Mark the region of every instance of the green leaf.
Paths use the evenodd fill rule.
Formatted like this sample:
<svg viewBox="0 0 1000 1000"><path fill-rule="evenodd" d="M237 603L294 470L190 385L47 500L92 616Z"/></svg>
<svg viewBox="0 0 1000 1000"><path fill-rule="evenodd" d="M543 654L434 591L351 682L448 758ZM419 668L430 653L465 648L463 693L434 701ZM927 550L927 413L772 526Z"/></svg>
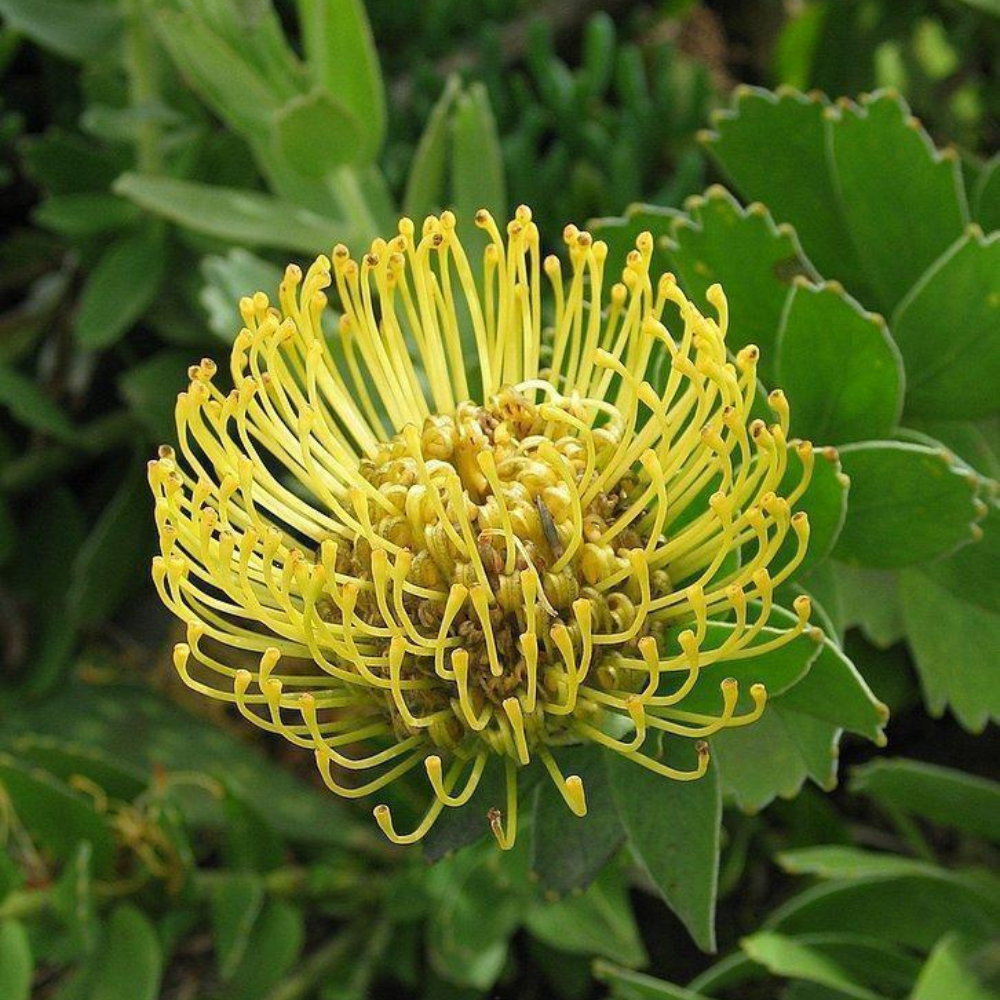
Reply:
<svg viewBox="0 0 1000 1000"><path fill-rule="evenodd" d="M838 196L826 152L827 142L826 99L821 95L806 95L784 87L774 93L742 85L735 90L732 109L713 114L714 133L703 133L700 137L745 199L763 202L777 221L791 223L811 260L822 275L838 279L862 299L867 288L864 272L838 206Z"/></svg>
<svg viewBox="0 0 1000 1000"><path fill-rule="evenodd" d="M777 345L777 382L787 395L791 409L791 430L797 436L819 442L834 444L890 437L903 409L903 372L900 356L882 320L867 313L836 284L811 285L801 278L790 292L782 317Z"/></svg>
<svg viewBox="0 0 1000 1000"><path fill-rule="evenodd" d="M255 922L262 911L265 899L265 886L260 876L250 872L233 872L225 871L220 873L211 885L210 910L216 965L219 977L224 981L231 980L244 957Z"/></svg>
<svg viewBox="0 0 1000 1000"><path fill-rule="evenodd" d="M775 797L790 798L799 792L808 777L824 788L829 790L835 783L840 728L787 708L782 697L770 700L762 718L750 726L722 730L711 738L711 744L724 795L745 812L755 813L767 806Z"/></svg>
<svg viewBox="0 0 1000 1000"><path fill-rule="evenodd" d="M924 446L888 441L852 444L839 449L842 466L852 482L848 515L832 555L848 564L879 568L897 568L945 555L975 537L972 528L979 515L975 498L977 481L951 463L947 452Z"/></svg>
<svg viewBox="0 0 1000 1000"><path fill-rule="evenodd" d="M997 994L994 986L980 980L976 971L977 964L995 967L995 955L991 962L986 948L979 948L958 934L947 934L936 944L921 972L909 1000L936 1000L946 997L950 1000L995 1000ZM976 962L980 954L987 962Z"/></svg>
<svg viewBox="0 0 1000 1000"><path fill-rule="evenodd" d="M975 185L973 203L973 217L987 233L1000 229L1000 153L996 153L983 168ZM1000 12L1000 2L996 0L983 0L987 3L995 5Z"/></svg>
<svg viewBox="0 0 1000 1000"><path fill-rule="evenodd" d="M154 16L158 35L183 77L216 114L233 129L248 138L255 138L268 128L271 117L277 110L282 101L258 66L251 62L241 49L235 47L210 26L188 11L161 10Z"/></svg>
<svg viewBox="0 0 1000 1000"><path fill-rule="evenodd" d="M820 884L799 894L775 911L766 921L765 928L788 934L841 931L867 935L915 949L929 949L942 934L955 930L979 937L993 934L1000 916L1000 899L986 887L980 874L965 876L941 870L926 873L844 880Z"/></svg>
<svg viewBox="0 0 1000 1000"><path fill-rule="evenodd" d="M106 936L98 957L94 964L94 974L88 995L91 1000L157 1000L160 994L159 989L163 963L161 948L154 928L145 915L131 904L122 904L113 911L108 923Z"/></svg>
<svg viewBox="0 0 1000 1000"><path fill-rule="evenodd" d="M757 202L744 210L729 192L720 186L713 186L701 197L689 198L684 204L691 217L677 217L671 225L669 256L689 296L696 302L703 302L709 286L717 282L721 284L729 302L730 318L727 345L734 352L749 344L756 344L761 350L759 369L766 384L775 384L772 378L776 355L776 340L787 297L795 277L819 278L804 254L793 229L787 224L777 226L766 208Z"/></svg>
<svg viewBox="0 0 1000 1000"><path fill-rule="evenodd" d="M614 966L601 959L596 959L593 966L594 977L599 981L608 984L612 989L611 997L615 1000L710 1000L705 995L645 974Z"/></svg>
<svg viewBox="0 0 1000 1000"><path fill-rule="evenodd" d="M138 221L139 213L136 207L120 198L103 192L84 192L51 196L40 202L32 212L33 221L38 225L63 235L73 237L98 235L130 226Z"/></svg>
<svg viewBox="0 0 1000 1000"><path fill-rule="evenodd" d="M1000 841L1000 783L961 771L903 758L874 760L855 770L851 778L850 789L908 813L912 813L939 825L953 827L974 835Z"/></svg>
<svg viewBox="0 0 1000 1000"><path fill-rule="evenodd" d="M118 381L120 395L124 398L137 421L153 439L162 442L172 441L177 437L174 415L177 395L188 383L187 369L192 359L189 352L169 348L160 351L123 372Z"/></svg>
<svg viewBox="0 0 1000 1000"><path fill-rule="evenodd" d="M276 868L285 860L285 849L277 833L239 788L229 784L226 789L223 806L226 821L223 842L223 856L228 869L262 872L266 872Z"/></svg>
<svg viewBox="0 0 1000 1000"><path fill-rule="evenodd" d="M83 776L114 798L130 803L149 786L147 779L139 770L93 746L75 744L60 738L32 733L14 738L10 743L11 749L21 762L42 769L67 784L74 776Z"/></svg>
<svg viewBox="0 0 1000 1000"><path fill-rule="evenodd" d="M27 932L24 926L16 920L9 919L0 921L0 995L7 1000L30 1000L32 979L34 974L34 962Z"/></svg>
<svg viewBox="0 0 1000 1000"><path fill-rule="evenodd" d="M114 853L114 838L106 817L97 813L91 802L85 795L74 791L50 774L21 762L6 753L0 753L0 781L16 815L36 844L51 852L58 861L69 862L81 841L92 844L95 870L102 875L110 874Z"/></svg>
<svg viewBox="0 0 1000 1000"><path fill-rule="evenodd" d="M129 198L144 208L192 231L249 247L266 247L312 254L327 251L337 241L350 243L357 238L346 223L328 218L262 193L210 185L164 177L154 177L125 173L114 184L115 193Z"/></svg>
<svg viewBox="0 0 1000 1000"><path fill-rule="evenodd" d="M296 171L306 177L320 177L339 166L360 161L362 157L362 124L346 107L324 90L316 90L308 94L296 96L277 110L272 121L274 141L281 154Z"/></svg>
<svg viewBox="0 0 1000 1000"><path fill-rule="evenodd" d="M120 10L116 5L99 2L72 2L68 0L0 0L0 10L9 28L25 35L41 47L72 60L83 61L107 57L116 47L122 31L122 18Z"/></svg>
<svg viewBox="0 0 1000 1000"><path fill-rule="evenodd" d="M974 226L935 262L898 306L891 325L907 365L906 411L924 416L951 419L988 417L996 412L996 397L991 388L1000 383L1000 341L995 334L1000 320L1000 291L997 286L997 275L1000 271L1000 232L985 238Z"/></svg>
<svg viewBox="0 0 1000 1000"><path fill-rule="evenodd" d="M832 562L838 593L841 603L844 628L859 627L864 635L876 646L882 649L888 648L905 636L905 629L897 594L897 578L895 573L868 569Z"/></svg>
<svg viewBox="0 0 1000 1000"><path fill-rule="evenodd" d="M206 283L199 295L200 302L207 312L209 325L214 333L225 343L231 344L243 325L238 306L240 298L258 290L277 289L282 276L280 269L271 263L241 248L233 248L225 256L213 255L202 258L201 272Z"/></svg>
<svg viewBox="0 0 1000 1000"><path fill-rule="evenodd" d="M431 111L415 152L407 179L403 205L404 214L416 220L442 208L446 203L446 185L450 136L450 112L461 87L458 76L450 76L446 82L441 95Z"/></svg>
<svg viewBox="0 0 1000 1000"><path fill-rule="evenodd" d="M299 907L279 899L269 899L254 924L241 960L235 969L226 996L232 1000L258 1000L281 982L300 958L305 938L305 932L303 912Z"/></svg>
<svg viewBox="0 0 1000 1000"><path fill-rule="evenodd" d="M678 916L700 948L710 951L715 949L714 914L718 875L721 798L718 770L711 764L705 776L695 781L680 782L657 774L619 754L608 753L605 759L614 798L633 853L672 911ZM679 741L671 741L669 745L676 746Z"/></svg>
<svg viewBox="0 0 1000 1000"><path fill-rule="evenodd" d="M775 975L785 978L805 980L833 988L856 1000L880 1000L879 995L869 990L856 981L833 956L798 939L770 932L761 932L741 940L741 947L755 961L765 966Z"/></svg>
<svg viewBox="0 0 1000 1000"><path fill-rule="evenodd" d="M452 121L452 171L453 203L460 222L470 223L478 209L485 208L498 218L506 217L507 205L503 161L496 124L484 84L474 82L465 93L456 98Z"/></svg>
<svg viewBox="0 0 1000 1000"><path fill-rule="evenodd" d="M833 880L874 878L879 879L889 879L909 876L934 878L945 871L925 861L899 855L870 851L843 845L823 845L780 852L777 861L785 871L795 875L810 875Z"/></svg>
<svg viewBox="0 0 1000 1000"><path fill-rule="evenodd" d="M93 626L112 616L135 584L137 554L148 553L151 526L149 504L141 471L133 465L118 490L104 509L70 567L70 582L67 600L71 619L79 626Z"/></svg>
<svg viewBox="0 0 1000 1000"><path fill-rule="evenodd" d="M669 235L676 220L686 220L686 216L674 208L645 204L629 205L623 216L593 219L589 224L589 228L595 238L600 239L608 245L607 268L609 277L620 278L628 253L635 248L636 237L647 230L655 238L650 273L656 275L671 269L671 258L668 254L671 241Z"/></svg>
<svg viewBox="0 0 1000 1000"><path fill-rule="evenodd" d="M910 570L900 575L900 600L909 640L929 711L939 716L948 704L962 726L974 732L982 731L990 719L1000 717L1000 679L996 667L1000 659L1000 615L963 600L928 575L918 570Z"/></svg>
<svg viewBox="0 0 1000 1000"><path fill-rule="evenodd" d="M71 440L76 434L71 423L59 406L38 384L11 367L0 365L0 405L5 406L18 421L35 430L52 435L61 440Z"/></svg>
<svg viewBox="0 0 1000 1000"><path fill-rule="evenodd" d="M552 903L535 903L525 914L525 926L537 938L555 948L573 953L602 956L627 966L645 965L647 958L632 910L626 886L621 873L618 869L609 866L585 893Z"/></svg>
<svg viewBox="0 0 1000 1000"><path fill-rule="evenodd" d="M77 342L84 349L97 350L109 347L118 341L139 318L157 295L165 272L165 248L160 232L152 227L116 242L107 249L85 282L74 324L74 330Z"/></svg>
<svg viewBox="0 0 1000 1000"><path fill-rule="evenodd" d="M544 778L540 783L534 801L531 869L545 888L561 894L586 887L623 842L625 834L618 817L603 761L604 748L590 746L561 748L554 753L564 775L577 774L583 779L588 808L587 815L581 818L572 813L553 784Z"/></svg>
<svg viewBox="0 0 1000 1000"><path fill-rule="evenodd" d="M363 160L370 161L375 159L384 141L386 126L386 96L376 49L364 5L360 0L298 0L297 7L306 58L314 79L351 113L364 130Z"/></svg>

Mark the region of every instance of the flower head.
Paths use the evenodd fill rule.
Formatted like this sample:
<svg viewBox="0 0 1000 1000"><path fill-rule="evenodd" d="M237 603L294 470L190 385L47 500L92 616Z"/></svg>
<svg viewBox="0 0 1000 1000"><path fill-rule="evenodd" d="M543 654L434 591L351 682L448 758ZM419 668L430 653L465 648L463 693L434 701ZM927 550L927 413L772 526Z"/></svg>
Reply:
<svg viewBox="0 0 1000 1000"><path fill-rule="evenodd" d="M161 546L152 571L163 600L187 625L187 640L175 648L174 664L192 689L235 704L250 721L313 751L326 785L343 796L364 796L422 765L434 796L414 831L398 834L386 805L375 807L380 828L396 843L420 839L442 811L470 800L491 755L504 760L508 795L487 817L502 847L516 836L518 770L537 756L575 814L587 812L583 782L561 773L552 748L590 741L674 780L696 779L708 766L706 735L759 718L767 693L755 684L744 701L724 665L774 649L807 629L808 599L800 597L790 628L770 625L773 589L791 574L805 553L809 524L793 507L809 482L812 448L795 443L804 475L786 495L788 405L779 391L767 397L774 423L749 416L757 395L755 347L726 354L727 302L718 285L707 292L717 317L706 317L681 293L672 275L651 276L652 238L641 233L617 283L605 286L606 245L571 225L564 230L569 273L555 255L542 258L538 229L522 206L503 234L485 210L475 218L488 239L480 266L467 259L450 212L425 220L421 233L405 218L393 240L376 240L359 262L341 245L308 268L287 267L276 306L261 292L239 303L245 325L231 349L231 391L219 389L210 360L195 366L175 409L182 463L168 447L149 465ZM682 771L660 758L659 731L697 739L697 766ZM717 711L686 709L685 700L709 683ZM343 309L338 323L323 324L331 284ZM680 319L672 333L663 320L668 305Z"/></svg>

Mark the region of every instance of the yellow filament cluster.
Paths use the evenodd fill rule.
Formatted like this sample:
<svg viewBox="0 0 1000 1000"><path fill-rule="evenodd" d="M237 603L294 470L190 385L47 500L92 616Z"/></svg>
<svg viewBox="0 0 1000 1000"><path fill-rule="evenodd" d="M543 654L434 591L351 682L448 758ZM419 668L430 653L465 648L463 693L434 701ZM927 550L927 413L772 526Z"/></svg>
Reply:
<svg viewBox="0 0 1000 1000"><path fill-rule="evenodd" d="M760 718L767 693L755 684L742 711L737 682L718 673L723 664L767 653L808 629L809 600L796 601L794 626L776 628L772 595L805 556L809 522L794 506L810 482L812 445L787 440L789 412L780 390L769 394L773 423L750 417L758 392L755 347L727 354L728 303L718 285L707 292L716 317L703 316L668 274L652 279L652 237L641 233L618 281L605 288L606 245L572 226L563 231L569 266L541 253L538 229L523 205L503 234L485 210L475 220L489 238L481 263L468 261L451 212L426 219L419 236L407 218L391 241L377 240L359 262L340 245L309 268L287 267L276 306L261 292L239 303L245 325L232 347L229 390L220 389L211 360L196 365L175 409L182 462L169 447L149 467L161 547L152 570L162 600L188 627L173 662L189 687L232 704L253 723L313 751L323 780L338 795L362 797L422 765L434 798L416 829L398 834L387 805L374 809L380 827L396 843L418 841L444 809L470 801L492 756L505 763L507 796L484 816L503 848L516 837L518 769L538 757L573 813L587 812L582 780L561 773L552 748L593 741L671 779L697 779L708 766L707 735ZM696 739L697 765L682 771L660 759L658 731ZM711 683L718 700L713 715L685 708L685 698ZM804 473L783 495L790 447ZM326 289L333 284L343 313L329 323ZM791 558L772 568L787 538Z"/></svg>

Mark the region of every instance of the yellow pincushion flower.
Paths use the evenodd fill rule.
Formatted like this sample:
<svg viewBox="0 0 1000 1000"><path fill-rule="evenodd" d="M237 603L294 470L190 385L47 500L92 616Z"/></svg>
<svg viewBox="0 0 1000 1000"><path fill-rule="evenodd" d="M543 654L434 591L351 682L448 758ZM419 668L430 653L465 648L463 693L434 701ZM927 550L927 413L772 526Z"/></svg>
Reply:
<svg viewBox="0 0 1000 1000"><path fill-rule="evenodd" d="M618 282L605 289L606 245L573 226L565 228L569 274L555 255L542 259L538 229L523 205L503 235L485 210L474 221L489 237L479 270L467 258L450 212L425 220L420 236L407 218L391 241L377 240L359 262L341 245L308 268L287 267L275 307L262 292L240 302L244 323L231 354L232 391L217 388L213 362L197 364L175 410L182 462L166 447L149 466L162 554L154 558L153 575L164 603L187 625L187 641L175 647L174 664L190 688L236 705L250 721L313 751L325 783L341 796L363 797L422 764L433 795L425 817L410 834L396 833L388 806L376 806L377 823L395 843L419 840L444 809L469 802L492 754L505 762L507 794L485 817L505 849L516 837L518 769L537 756L575 814L587 812L582 780L561 774L552 749L592 741L672 780L697 779L709 764L704 736L760 718L767 693L754 684L751 710L738 711L738 684L725 676L725 663L766 653L807 629L809 599L799 598L793 627L774 628L771 594L805 556L808 518L792 509L807 486L814 456L808 443L795 444L805 475L785 497L778 494L788 466L788 406L780 391L769 395L774 424L749 417L756 393L756 347L726 354L727 303L718 285L707 292L717 318L704 317L667 274L651 277L652 238L640 235ZM698 739L698 766L681 771L660 758L658 732ZM716 715L684 709L685 698L709 680L718 694ZM336 333L322 327L331 284L343 310ZM787 536L795 537L794 556L778 568L772 565ZM662 316L671 302L684 329L670 332ZM727 621L725 630L708 629L712 617Z"/></svg>

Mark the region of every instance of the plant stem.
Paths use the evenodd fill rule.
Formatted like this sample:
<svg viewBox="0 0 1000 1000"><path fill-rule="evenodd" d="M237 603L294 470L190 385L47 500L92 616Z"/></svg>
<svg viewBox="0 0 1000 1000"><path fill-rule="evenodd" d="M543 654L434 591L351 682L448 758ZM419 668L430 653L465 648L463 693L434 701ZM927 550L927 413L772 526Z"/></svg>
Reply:
<svg viewBox="0 0 1000 1000"><path fill-rule="evenodd" d="M155 110L159 102L159 81L157 48L150 29L143 0L122 0L126 22L125 44L131 108L142 117L136 126L136 161L139 172L145 174L158 174L162 167L160 123L155 119Z"/></svg>

